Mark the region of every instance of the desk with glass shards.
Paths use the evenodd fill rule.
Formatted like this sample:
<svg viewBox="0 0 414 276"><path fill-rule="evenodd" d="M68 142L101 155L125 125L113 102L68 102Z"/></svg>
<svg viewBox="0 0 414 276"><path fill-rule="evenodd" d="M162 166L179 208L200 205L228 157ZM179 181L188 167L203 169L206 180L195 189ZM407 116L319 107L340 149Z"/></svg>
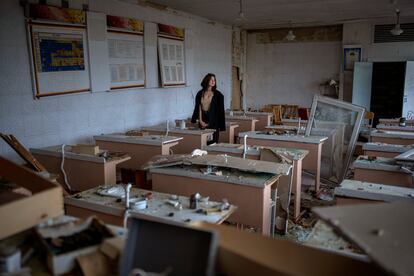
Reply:
<svg viewBox="0 0 414 276"><path fill-rule="evenodd" d="M200 149L207 144L208 141L212 139L212 135L216 131L212 129L202 129L195 127L188 127L183 129L176 127L169 127L168 131L166 125L158 125L160 126L144 127L140 129L143 131L149 132L149 134L160 135L166 135L166 133L174 136L183 138L177 146L175 146L173 150L174 154L186 154L191 153L195 149Z"/></svg>
<svg viewBox="0 0 414 276"><path fill-rule="evenodd" d="M369 142L370 143L365 143L362 148L364 152L364 155L379 157L382 157L393 158L413 148L411 145L402 145L392 144Z"/></svg>
<svg viewBox="0 0 414 276"><path fill-rule="evenodd" d="M405 145L410 145L414 144L414 133L412 132L402 131L380 130L373 130L375 131L371 131L370 135L371 139L371 142L376 142L392 144Z"/></svg>
<svg viewBox="0 0 414 276"><path fill-rule="evenodd" d="M233 144L235 139L235 131L239 126L239 124L235 122L226 122L226 130L224 131L220 131L219 140L220 143L228 143Z"/></svg>
<svg viewBox="0 0 414 276"><path fill-rule="evenodd" d="M356 180L374 183L384 184L398 186L409 187L413 187L413 178L409 168L400 163L394 158L377 157L365 156L359 156L357 160L353 162L354 172L354 179Z"/></svg>
<svg viewBox="0 0 414 276"><path fill-rule="evenodd" d="M246 143L250 145L257 145L273 147L291 148L295 148L299 149L308 150L309 154L304 158L303 163L303 169L311 172L315 174L315 191L318 192L320 186L321 164L322 147L325 142L328 138L324 136L315 136L293 135L283 135L269 134L268 132L256 131L247 132L239 133L239 138L242 139L246 134Z"/></svg>
<svg viewBox="0 0 414 276"><path fill-rule="evenodd" d="M162 165L162 167L153 166L149 169L152 176L152 183L154 191L176 194L187 196L197 193L209 195L212 200L221 201L226 198L231 204L238 206L237 212L230 216L228 220L232 222L250 226L260 230L264 234L270 234L275 217L275 189L278 185L279 176L290 174L292 166L288 164L280 164L272 162L244 159L230 156L216 155L203 155L205 156L193 157L184 160L181 164L171 163L171 166ZM283 218L288 216L289 209L284 211L287 213L280 213L276 215ZM283 193L288 195L290 201L290 190ZM287 186L283 190L290 188L291 181ZM278 188L278 193L283 191Z"/></svg>
<svg viewBox="0 0 414 276"><path fill-rule="evenodd" d="M269 161L280 163L291 163L293 167L293 174L292 191L295 195L294 206L294 212L293 216L295 219L299 217L300 213L301 195L301 188L302 160L308 155L309 151L305 150L290 148L283 148L259 146L247 146L245 150L242 144L233 144L219 143L206 146L204 149L210 154L224 154L239 157L243 157L244 151L246 159ZM281 181L290 179L286 176L282 176Z"/></svg>
<svg viewBox="0 0 414 276"><path fill-rule="evenodd" d="M236 138L240 132L250 131L254 131L256 129L256 125L258 121L257 117L238 115L240 116L235 115L229 116L231 115L226 115L226 122L229 122L236 123L239 125L237 129L235 129L235 133L234 134Z"/></svg>
<svg viewBox="0 0 414 276"><path fill-rule="evenodd" d="M190 201L188 197L180 195L174 195L141 189L131 187L129 200L130 202L129 216L138 215L151 217L156 219L176 221L177 222L191 222L202 221L215 224L220 224L236 211L237 207L224 202L209 201L208 194L201 194L205 198L200 198L196 209L190 209ZM66 214L74 217L85 218L94 215L106 223L121 226L123 225L125 213L125 187L121 185L101 186L67 197L64 200L65 204Z"/></svg>
<svg viewBox="0 0 414 276"><path fill-rule="evenodd" d="M104 184L111 184L116 183L116 167L132 158L128 154L120 152L113 152L105 150L100 150L98 154L94 155L93 154L77 153L72 151L72 145L64 145L62 153L62 145L57 145L41 148L31 148L30 151L40 163L44 165L48 172L58 175L57 181L65 187L65 177L62 171L61 167L63 167L66 174L67 182L70 186L72 191L82 191Z"/></svg>
<svg viewBox="0 0 414 276"><path fill-rule="evenodd" d="M410 125L403 126L395 125L382 124L378 124L376 127L376 129L383 130L395 131L408 132L414 132L414 126Z"/></svg>
<svg viewBox="0 0 414 276"><path fill-rule="evenodd" d="M183 138L179 137L159 135L150 135L138 136L123 134L102 134L102 135L93 136L97 144L102 148L113 151L120 151L128 153L132 158L128 161L123 163L119 166L120 168L136 170L140 169L141 165L146 162L155 155L169 155L171 148L176 146L181 142Z"/></svg>
<svg viewBox="0 0 414 276"><path fill-rule="evenodd" d="M242 111L237 111L233 110L231 111L227 111L226 113L226 117L231 116L250 116L256 118L257 120L255 127L256 130L264 130L266 126L270 125L272 124L273 114L270 112L247 111L246 112Z"/></svg>

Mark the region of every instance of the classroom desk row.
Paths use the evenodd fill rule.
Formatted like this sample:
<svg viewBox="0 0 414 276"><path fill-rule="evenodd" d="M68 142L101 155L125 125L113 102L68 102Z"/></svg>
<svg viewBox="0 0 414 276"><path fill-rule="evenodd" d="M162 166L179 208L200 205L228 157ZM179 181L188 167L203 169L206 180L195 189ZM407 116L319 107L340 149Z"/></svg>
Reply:
<svg viewBox="0 0 414 276"><path fill-rule="evenodd" d="M84 191L102 185L111 185L116 183L116 168L137 170L154 155L168 155L174 152L190 153L195 148L207 149L209 153L218 154L221 144L207 147L207 141L213 132L212 130L186 129L171 128L166 134L166 129L159 127L142 128L142 132L149 132L147 136L132 136L124 134L110 134L94 136L96 143L100 148L114 152L124 152L124 155L117 155L113 158L102 156L91 156L83 154L72 153L70 146L66 147L64 153L67 178L73 191ZM262 137L257 133L248 132L248 144L253 145L260 145L270 147L279 146L278 150L284 154L288 154L293 162L293 190L295 194L294 207L294 219L300 215L300 199L302 166L312 170L316 173L315 190L319 190L319 185L321 146L327 137L282 137L276 138ZM31 149L32 153L43 163L49 171L59 175L58 181L63 184L65 179L61 170L62 150L61 145L39 149ZM189 176L181 176L180 182L174 181L176 177L173 172L166 179L166 173L161 177L154 174L156 170L152 172L152 182L154 191L181 194L179 187ZM267 185L262 185L264 190L259 193L262 197L260 210L256 209L255 214L261 213L260 217L268 217L270 210L268 206L272 200L270 196L270 186L276 186L280 178L276 178L269 187L269 191L266 190ZM240 219L236 213L234 221L257 227L267 233L269 221L261 219L245 218ZM250 147L247 152L247 159L259 159L260 154L257 148ZM223 153L236 156L242 156L243 150L239 146L238 152L230 153L226 147L221 149ZM230 193L238 194L241 189L247 187L238 185L240 187L232 188L223 196L228 197ZM243 207L243 202L235 198L236 205L241 205L243 214L252 207ZM221 197L213 192L218 187L206 191L215 197L214 199L220 201ZM203 187L193 186L201 191ZM244 133L239 133L239 137L244 137ZM281 181L286 181L282 176ZM186 191L187 196L191 195Z"/></svg>

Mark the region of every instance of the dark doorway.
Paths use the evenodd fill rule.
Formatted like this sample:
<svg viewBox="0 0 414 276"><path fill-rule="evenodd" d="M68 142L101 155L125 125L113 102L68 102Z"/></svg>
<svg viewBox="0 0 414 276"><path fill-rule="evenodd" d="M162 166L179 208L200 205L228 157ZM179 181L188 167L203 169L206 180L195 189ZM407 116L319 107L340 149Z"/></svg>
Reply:
<svg viewBox="0 0 414 276"><path fill-rule="evenodd" d="M374 62L373 65L372 81L371 100L371 111L375 113L374 128L378 122L379 118L396 118L401 117L402 113L403 100L406 64L405 62Z"/></svg>

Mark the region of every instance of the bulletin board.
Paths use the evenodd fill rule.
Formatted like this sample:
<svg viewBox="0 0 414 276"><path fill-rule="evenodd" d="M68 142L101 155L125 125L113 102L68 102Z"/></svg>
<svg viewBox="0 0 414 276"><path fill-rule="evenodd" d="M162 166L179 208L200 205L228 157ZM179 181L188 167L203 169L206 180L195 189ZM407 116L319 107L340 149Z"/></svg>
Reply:
<svg viewBox="0 0 414 276"><path fill-rule="evenodd" d="M84 27L73 27L53 25L46 25L28 24L29 31L33 79L34 84L35 96L39 97L62 94L74 93L90 91L90 85L86 30Z"/></svg>
<svg viewBox="0 0 414 276"><path fill-rule="evenodd" d="M185 78L185 70L184 47L184 41L176 39L162 37L158 36L158 50L159 62L161 74L162 86L166 86L183 85L186 83Z"/></svg>
<svg viewBox="0 0 414 276"><path fill-rule="evenodd" d="M110 71L111 89L116 89L132 87L140 87L145 85L144 51L144 43L143 34L127 33L108 31L108 50Z"/></svg>

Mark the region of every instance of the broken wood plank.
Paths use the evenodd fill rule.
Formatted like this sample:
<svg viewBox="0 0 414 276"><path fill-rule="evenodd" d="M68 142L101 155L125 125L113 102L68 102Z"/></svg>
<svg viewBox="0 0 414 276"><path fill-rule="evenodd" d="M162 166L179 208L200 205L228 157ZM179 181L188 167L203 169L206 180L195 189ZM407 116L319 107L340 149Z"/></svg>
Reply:
<svg viewBox="0 0 414 276"><path fill-rule="evenodd" d="M20 143L12 134L8 135L6 134L0 133L0 137L14 149L18 155L26 161L34 170L39 172L46 171L45 167Z"/></svg>

